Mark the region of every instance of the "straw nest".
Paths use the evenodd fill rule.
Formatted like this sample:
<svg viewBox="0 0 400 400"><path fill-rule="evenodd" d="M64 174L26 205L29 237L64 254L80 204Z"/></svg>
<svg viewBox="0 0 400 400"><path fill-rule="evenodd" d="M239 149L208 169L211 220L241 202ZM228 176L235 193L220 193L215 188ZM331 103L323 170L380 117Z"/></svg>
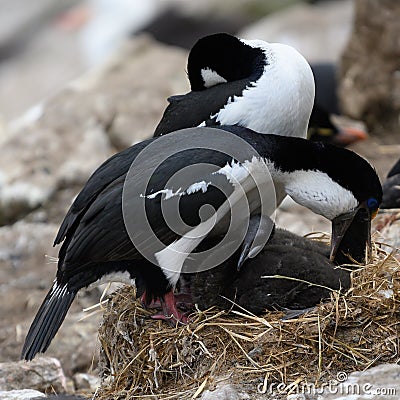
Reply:
<svg viewBox="0 0 400 400"><path fill-rule="evenodd" d="M134 302L134 289L126 286L114 293L108 302L99 335L101 346L101 368L104 381L96 397L102 399L132 399L136 398L179 399L199 397L205 389L213 389L219 381L224 381L245 387L248 394L257 393L261 385L273 382L322 384L336 378L337 372L346 373L364 369L381 363L398 361L400 322L400 282L399 263L393 255L385 252L375 243L374 258L364 266L358 266L352 273L352 287L343 294L332 290L330 299L298 318L283 321L281 312L268 312L261 316L255 316L243 310L222 311L215 309L193 312L189 325L172 328L163 322L148 319L150 312L142 308L138 302Z"/></svg>

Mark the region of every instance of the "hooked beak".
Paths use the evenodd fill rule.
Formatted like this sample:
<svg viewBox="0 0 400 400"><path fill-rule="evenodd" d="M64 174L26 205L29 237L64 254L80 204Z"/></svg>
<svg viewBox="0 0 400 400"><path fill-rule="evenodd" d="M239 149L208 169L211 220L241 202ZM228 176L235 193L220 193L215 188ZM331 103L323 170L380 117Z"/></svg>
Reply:
<svg viewBox="0 0 400 400"><path fill-rule="evenodd" d="M334 260L344 237L359 210L362 209L366 210L368 215L367 219L367 238L366 242L368 247L368 252L370 252L371 246L371 216L367 205L363 201L355 210L350 213L345 214L339 216L332 220L332 227L331 246L330 261L334 261Z"/></svg>

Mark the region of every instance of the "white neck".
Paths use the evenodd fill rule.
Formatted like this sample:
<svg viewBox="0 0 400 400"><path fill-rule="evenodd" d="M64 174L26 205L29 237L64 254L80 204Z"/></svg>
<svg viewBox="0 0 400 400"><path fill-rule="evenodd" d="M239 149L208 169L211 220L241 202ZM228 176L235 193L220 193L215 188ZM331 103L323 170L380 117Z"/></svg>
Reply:
<svg viewBox="0 0 400 400"><path fill-rule="evenodd" d="M315 213L324 216L330 220L357 207L358 201L350 191L341 186L330 178L326 173L315 170L298 170L291 172L284 172L275 168L271 162L267 162L274 183L284 188L284 192L299 204L305 206Z"/></svg>
<svg viewBox="0 0 400 400"><path fill-rule="evenodd" d="M262 41L251 41L243 40L243 42L253 47L259 47L263 49L269 64L264 67L264 72L260 79L252 86L244 90L242 96L235 96L234 101L229 102L218 114L217 121L224 125L240 125L254 130L261 133L267 133L288 136L306 137L308 123L314 100L314 79L310 66L301 54L292 47L280 44L272 44Z"/></svg>

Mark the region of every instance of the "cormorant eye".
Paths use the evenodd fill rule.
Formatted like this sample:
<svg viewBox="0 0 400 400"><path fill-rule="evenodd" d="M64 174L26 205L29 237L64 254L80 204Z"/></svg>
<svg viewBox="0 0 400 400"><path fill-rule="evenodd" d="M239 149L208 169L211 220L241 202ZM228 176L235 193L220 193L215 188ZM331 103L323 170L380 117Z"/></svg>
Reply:
<svg viewBox="0 0 400 400"><path fill-rule="evenodd" d="M371 221L377 215L378 211L378 205L379 205L378 201L374 198L369 198L367 201L367 205L370 211L371 215Z"/></svg>
<svg viewBox="0 0 400 400"><path fill-rule="evenodd" d="M371 210L376 210L378 207L378 201L374 198L369 198L367 201L367 205L370 210L373 211Z"/></svg>

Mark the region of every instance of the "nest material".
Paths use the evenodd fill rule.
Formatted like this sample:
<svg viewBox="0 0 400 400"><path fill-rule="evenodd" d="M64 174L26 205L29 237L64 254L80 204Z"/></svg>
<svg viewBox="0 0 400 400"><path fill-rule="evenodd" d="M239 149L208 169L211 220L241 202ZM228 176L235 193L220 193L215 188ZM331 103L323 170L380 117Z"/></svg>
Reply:
<svg viewBox="0 0 400 400"><path fill-rule="evenodd" d="M174 399L197 398L205 388L212 390L218 381L226 379L230 383L247 383L250 391L257 393L257 386L264 382L301 382L319 384L334 379L339 371L347 373L387 362L399 362L400 308L400 266L395 257L377 249L372 261L352 272L352 287L344 294L332 290L331 299L318 305L315 309L297 318L282 321L283 312L268 312L259 317L244 311L223 311L212 309L193 313L189 325L172 328L163 322L149 319L150 312L142 308L136 301L133 287L124 287L113 295L109 302L99 334L101 346L101 364L103 383L97 395L99 399L128 399L141 398Z"/></svg>

